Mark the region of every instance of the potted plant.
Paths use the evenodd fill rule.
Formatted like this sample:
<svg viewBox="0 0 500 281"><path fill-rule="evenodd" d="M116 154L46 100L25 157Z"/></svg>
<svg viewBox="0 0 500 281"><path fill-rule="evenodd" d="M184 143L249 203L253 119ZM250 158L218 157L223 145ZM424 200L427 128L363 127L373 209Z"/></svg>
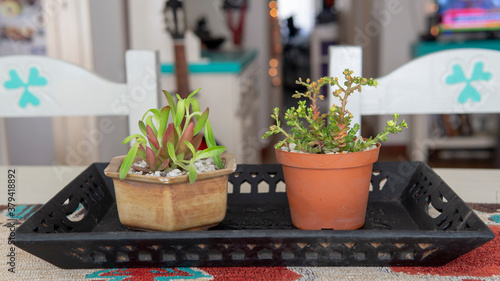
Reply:
<svg viewBox="0 0 500 281"><path fill-rule="evenodd" d="M177 95L177 103L168 92L163 91L169 105L159 109L149 109L138 123L142 134L133 134L124 139L123 144L135 141L126 156L114 157L104 172L108 176L113 178L118 212L121 223L131 228L167 231L205 229L218 224L225 216L227 204L227 191L228 175L236 170L235 155L224 153L225 147L216 145L210 123L208 119L209 108L202 113L198 102L194 95L200 90L197 90L184 99ZM207 163L218 168L213 171L203 172ZM198 149L203 139L203 133L207 148Z"/></svg>
<svg viewBox="0 0 500 281"><path fill-rule="evenodd" d="M310 106L306 105L306 100L300 100L297 107L292 107L287 110L284 116L286 123L291 128L289 133L281 125L278 107L271 116L277 122L264 134L263 139L275 134L283 134L286 138L275 145L277 160L282 164L293 225L301 229L316 230L326 229L343 230L357 229L364 225L373 163L377 161L381 142L386 141L388 134L401 132L407 125L404 120L398 123L399 116L394 114L394 120L389 120L383 132L374 137L364 139L357 136L359 124L351 125L352 114L346 109L348 97L356 91L361 92L362 86L374 86L378 84L376 80L353 76L353 72L347 69L343 73L346 81L341 85L336 77L324 77L315 82L298 80L297 83L307 88L305 93L298 92L292 97L310 99ZM333 87L333 96L340 100L340 104L332 106L326 114L321 114L317 102L324 98L320 93L320 88L328 84Z"/></svg>

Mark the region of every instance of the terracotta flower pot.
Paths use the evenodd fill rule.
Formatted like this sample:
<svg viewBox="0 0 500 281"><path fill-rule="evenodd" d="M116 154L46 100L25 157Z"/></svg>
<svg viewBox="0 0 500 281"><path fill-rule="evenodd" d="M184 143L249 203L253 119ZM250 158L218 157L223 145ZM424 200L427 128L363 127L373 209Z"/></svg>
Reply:
<svg viewBox="0 0 500 281"><path fill-rule="evenodd" d="M380 144L376 144L378 148L366 151L340 154L310 154L290 152L276 150L277 159L282 164L286 185L286 190L290 208L292 223L298 228L308 230L332 229L337 230L351 230L360 228L364 225L373 163L377 161L380 148Z"/></svg>
<svg viewBox="0 0 500 281"><path fill-rule="evenodd" d="M227 205L227 191L228 175L234 172L236 167L235 155L224 153L221 156L225 164L225 168L211 172L199 173L197 179L193 184L189 183L188 175L169 177L162 177L128 174L124 180L119 180L119 169L125 156L115 157L104 171L105 174L113 179L119 218L122 224L132 228L166 231L193 230L206 229L221 222L225 217Z"/></svg>

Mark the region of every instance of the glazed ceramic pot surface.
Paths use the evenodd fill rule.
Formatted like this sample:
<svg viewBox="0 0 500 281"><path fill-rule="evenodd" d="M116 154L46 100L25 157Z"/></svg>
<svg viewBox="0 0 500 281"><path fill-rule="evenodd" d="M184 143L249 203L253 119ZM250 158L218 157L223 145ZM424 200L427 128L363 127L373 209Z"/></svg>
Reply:
<svg viewBox="0 0 500 281"><path fill-rule="evenodd" d="M225 153L221 155L226 168L211 172L199 173L196 182L190 183L187 175L172 177L159 177L143 175L128 174L124 180L119 180L119 169L125 156L115 157L105 170L105 174L113 179L119 219L123 225L137 229L169 231L206 229L221 222L225 217L227 205L227 193L228 175L234 172L236 168L236 163L234 155Z"/></svg>
<svg viewBox="0 0 500 281"><path fill-rule="evenodd" d="M312 154L288 152L277 149L276 154L278 161L282 164L285 180L292 221L297 228L308 230L332 229L337 230L351 230L360 228L364 225L373 163L377 161L381 144L377 144L375 149L360 152L337 154Z"/></svg>

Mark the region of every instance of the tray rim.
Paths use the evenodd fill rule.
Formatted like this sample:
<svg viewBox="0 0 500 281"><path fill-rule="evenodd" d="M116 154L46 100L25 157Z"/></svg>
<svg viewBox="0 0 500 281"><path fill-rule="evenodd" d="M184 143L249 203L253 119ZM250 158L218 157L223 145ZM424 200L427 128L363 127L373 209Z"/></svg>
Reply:
<svg viewBox="0 0 500 281"><path fill-rule="evenodd" d="M478 218L481 228L470 230L381 230L374 229L360 230L311 230L289 229L259 229L225 230L196 231L188 232L183 231L167 232L158 231L150 232L122 231L92 232L46 233L24 232L22 226L16 229L16 246L34 255L34 251L30 251L24 247L29 245L40 247L42 243L58 243L78 240L84 242L91 242L99 245L101 241L109 241L111 234L116 242L130 242L134 243L138 240L145 241L168 241L172 240L179 241L186 241L189 245L198 239L209 239L217 243L227 240L238 240L251 239L255 241L267 239L295 240L301 239L305 241L314 240L328 241L337 239L340 243L353 239L364 240L378 240L382 242L395 242L394 239L405 240L415 240L408 243L420 243L428 241L434 243L448 243L453 240L467 242L473 239L485 241L473 248L478 247L495 237L494 232L488 227L484 221L480 220L471 208L441 179L440 185L445 184L456 195L455 199L459 199L470 211L467 216L472 214ZM66 189L70 189L70 183L39 209L37 213L44 207L48 208L52 200L60 194L66 194ZM76 178L87 172L91 167L101 163L93 163ZM108 214L115 203L114 199L108 207ZM425 164L433 172L429 166L422 162L416 162ZM114 187L108 187L111 191ZM71 267L75 268L86 268L84 267ZM29 221L28 218L23 224Z"/></svg>
<svg viewBox="0 0 500 281"><path fill-rule="evenodd" d="M191 236L198 236L202 237L207 236L211 233L218 234L229 232L233 233L254 232L284 232L292 234L297 237L319 234L327 236L337 236L356 233L356 236L366 233L374 234L375 233L392 233L399 232L404 233L406 232L415 234L415 232L422 233L437 237L446 237L449 233L472 234L482 233L486 237L495 237L493 231L482 220L481 223L486 226L485 230L417 230L379 230L375 229L345 230L311 230L289 229L255 229L233 230L186 231L174 231L170 232L158 231L118 231L94 232L90 231L82 232L56 233L44 233L24 232L22 227L31 217L23 222L21 226L16 229L16 238L25 238L22 236L37 236L44 237L46 236L64 238L65 237L86 235L99 237L99 236L112 234L114 235L135 236L134 233L139 233L143 236L168 236L164 238L170 239L170 236L182 235L182 237ZM45 207L50 204L53 199L66 192L71 189L72 180L69 184L62 189L47 202L40 207L35 213L39 212ZM376 162L379 163L411 163L419 165L425 165L434 173L433 169L428 166L425 162L415 161L395 161L393 162ZM104 175L108 163L104 162L96 162L91 164L74 179L75 180L89 169L97 164L102 164L106 168L102 171ZM461 200L471 212L475 216L477 216L471 208L450 187L455 196L453 200ZM116 200L107 207L109 213L114 204L116 206ZM254 165L260 167L269 165L276 166L282 166L279 164L264 164L262 165ZM368 202L372 201L376 202L379 200L373 200L369 197ZM233 194L228 192L228 202L231 195ZM107 187L113 191L115 187ZM441 179L441 184L447 184ZM243 196L239 194L234 194L234 196ZM18 241L22 241L22 239L15 239Z"/></svg>
<svg viewBox="0 0 500 281"><path fill-rule="evenodd" d="M420 230L379 230L375 229L365 230L311 230L289 229L278 230L268 229L222 230L198 231L185 232L181 231L165 232L161 231L155 232L127 231L105 232L82 232L60 233L39 233L33 234L36 238L31 237L28 241L42 241L49 237L53 240L55 237L59 241L76 237L86 240L103 238L112 235L116 239L122 239L137 238L134 236L141 236L141 239L184 239L207 238L235 238L233 237L225 236L226 233L241 234L246 234L236 238L269 238L268 232L285 232L288 234L294 234L293 237L284 237L284 239L291 238L328 238L332 237L337 238L341 238L346 237L345 234L349 234L349 238L363 238L370 234L370 239L377 238L385 239L391 238L389 234L399 233L400 235L396 238L416 238L420 236L423 238L447 238L450 233L459 233L466 238L487 238L491 236L494 237L494 232L489 228L485 231L478 231L470 230L466 231ZM20 232L15 237L29 236L32 233ZM421 233L427 236L417 235ZM477 236L478 233L483 235ZM15 239L18 241L23 239Z"/></svg>

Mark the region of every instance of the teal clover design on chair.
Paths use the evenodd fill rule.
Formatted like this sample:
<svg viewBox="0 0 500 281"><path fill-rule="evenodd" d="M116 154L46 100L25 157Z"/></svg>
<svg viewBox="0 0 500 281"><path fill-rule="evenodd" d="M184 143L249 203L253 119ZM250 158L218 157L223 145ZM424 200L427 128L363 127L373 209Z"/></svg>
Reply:
<svg viewBox="0 0 500 281"><path fill-rule="evenodd" d="M29 87L36 86L47 86L47 78L40 76L38 68L32 67L29 70L29 75L28 79L26 83L22 80L17 70L9 70L10 80L5 82L4 85L5 88L11 90L21 88L25 89L24 90L19 101L19 107L26 108L28 104L32 104L34 106L38 106L40 103L40 99L29 90Z"/></svg>
<svg viewBox="0 0 500 281"><path fill-rule="evenodd" d="M453 65L452 69L453 73L446 77L446 84L450 85L454 84L465 83L465 86L458 96L458 103L465 104L469 99L475 102L479 102L481 99L481 95L476 88L471 85L471 82L478 81L489 81L492 77L491 73L483 71L483 62L477 62L474 66L473 72L470 78L466 78L461 66L457 64Z"/></svg>

